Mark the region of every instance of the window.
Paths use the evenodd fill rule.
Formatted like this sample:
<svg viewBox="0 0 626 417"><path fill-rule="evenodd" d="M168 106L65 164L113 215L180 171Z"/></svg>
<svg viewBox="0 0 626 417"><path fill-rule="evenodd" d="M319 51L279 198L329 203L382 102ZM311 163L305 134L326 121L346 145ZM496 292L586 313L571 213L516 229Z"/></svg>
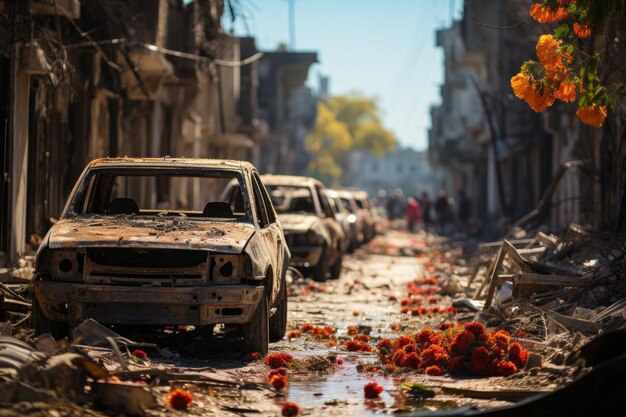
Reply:
<svg viewBox="0 0 626 417"><path fill-rule="evenodd" d="M221 220L230 219L248 220L249 215L246 211L240 185L242 180L239 173L232 171L210 170L200 170L187 173L172 169L151 167L139 169L120 168L96 169L87 174L78 194L69 209L77 214L157 216L201 217ZM171 191L167 200L159 201L159 188L166 184ZM229 182L234 182L238 184L231 192L228 198L219 197Z"/></svg>
<svg viewBox="0 0 626 417"><path fill-rule="evenodd" d="M253 174L255 179L258 183L260 188L268 217L269 223L276 223L276 215L275 210L272 204L272 202L266 189L257 173L256 172Z"/></svg>
<svg viewBox="0 0 626 417"><path fill-rule="evenodd" d="M278 213L295 213L300 212L317 214L311 190L307 185L270 185L272 184L266 186L268 192L272 203Z"/></svg>
<svg viewBox="0 0 626 417"><path fill-rule="evenodd" d="M258 225L262 228L267 227L269 223L268 217L261 190L257 180L254 175L252 178L253 191L255 203L257 218Z"/></svg>

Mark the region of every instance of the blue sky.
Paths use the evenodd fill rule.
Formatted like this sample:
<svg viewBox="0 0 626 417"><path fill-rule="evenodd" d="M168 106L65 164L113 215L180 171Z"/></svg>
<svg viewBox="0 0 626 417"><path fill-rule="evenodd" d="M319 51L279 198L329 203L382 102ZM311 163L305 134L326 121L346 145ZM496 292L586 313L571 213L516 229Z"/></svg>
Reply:
<svg viewBox="0 0 626 417"><path fill-rule="evenodd" d="M439 89L443 76L443 57L440 49L435 47L435 29L450 25L451 9L458 19L463 0L295 0L296 50L317 50L319 63L310 70L308 84L317 89L318 73L330 76L330 95L337 95L355 91L378 99L385 125L395 133L402 145L420 149L427 148L427 129L430 125L429 107L439 101ZM288 0L242 0L247 14L247 26L240 22L235 29L236 34L255 36L260 50L274 50L279 43L289 41ZM224 28L230 28L230 23L224 20Z"/></svg>

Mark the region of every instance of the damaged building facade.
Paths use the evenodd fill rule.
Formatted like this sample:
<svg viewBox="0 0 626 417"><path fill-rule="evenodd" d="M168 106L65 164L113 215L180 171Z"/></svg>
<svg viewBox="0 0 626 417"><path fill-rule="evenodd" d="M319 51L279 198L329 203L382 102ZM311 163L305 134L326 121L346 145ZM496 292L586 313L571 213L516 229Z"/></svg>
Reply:
<svg viewBox="0 0 626 417"><path fill-rule="evenodd" d="M253 161L262 171L270 168L277 172L286 169L283 161L262 163L263 146L279 132L279 140L290 140L291 130L300 126L292 116L271 122L259 114L260 88L271 76L280 81L273 93L286 102L304 83L309 65L315 61L315 54L309 54L307 63L294 78L283 66L260 75L259 66L264 58L251 37L237 37L224 31L220 23L227 4L222 0L94 0L5 0L0 2L0 137L1 147L0 170L3 174L0 191L0 266L17 264L18 260L32 253L60 213L76 179L89 161L96 158L116 156L226 158ZM146 193L145 199L166 201L177 198L175 186L164 184L156 195Z"/></svg>
<svg viewBox="0 0 626 417"><path fill-rule="evenodd" d="M529 23L515 24L527 20L531 1L467 0L464 4L464 18L437 32L437 44L445 56L445 79L441 89L442 103L431 109L432 128L429 132L429 160L442 176L441 187L453 195L464 188L473 204L473 221L481 225L486 236L496 236L531 211L546 197L543 222L550 225L555 232L565 230L572 222L597 229L614 228L624 215L624 148L619 146L624 116L620 108L602 130L587 127L577 119L575 105L556 104L543 113L535 113L525 103L514 96L510 84L510 78L518 72L523 62L534 57L537 40L546 30L541 25ZM625 79L623 69L619 79Z"/></svg>

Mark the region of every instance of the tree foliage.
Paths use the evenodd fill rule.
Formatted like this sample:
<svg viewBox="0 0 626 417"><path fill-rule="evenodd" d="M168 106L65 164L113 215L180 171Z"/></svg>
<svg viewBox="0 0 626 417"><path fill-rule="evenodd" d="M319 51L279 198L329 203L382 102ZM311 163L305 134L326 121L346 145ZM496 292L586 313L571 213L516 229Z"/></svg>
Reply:
<svg viewBox="0 0 626 417"><path fill-rule="evenodd" d="M395 135L383 126L380 119L378 106L375 100L357 95L346 95L329 98L327 101L319 103L315 126L307 136L305 140L305 147L312 158L308 168L311 173L327 181L332 182L341 177L345 168L345 155L352 150L362 150L377 156L382 156L395 149L396 143Z"/></svg>
<svg viewBox="0 0 626 417"><path fill-rule="evenodd" d="M526 101L533 110L541 112L548 108L557 100L568 102L577 101L578 109L576 113L583 123L596 127L602 126L607 116L607 110L615 107L616 100L624 99L626 90L621 82L607 82L599 70L600 62L606 62L604 55L612 41L609 30L612 21L626 12L624 0L546 0L532 6L529 12L531 17L541 24L556 24L552 33L541 35L537 47L538 61L530 60L523 64L520 72L511 79L511 85L517 97Z"/></svg>

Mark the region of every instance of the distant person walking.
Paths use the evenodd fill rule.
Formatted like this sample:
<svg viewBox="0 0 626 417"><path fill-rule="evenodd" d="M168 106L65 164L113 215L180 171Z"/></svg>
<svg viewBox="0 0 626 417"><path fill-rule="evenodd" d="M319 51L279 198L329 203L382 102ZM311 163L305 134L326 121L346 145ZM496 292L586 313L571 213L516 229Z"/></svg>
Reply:
<svg viewBox="0 0 626 417"><path fill-rule="evenodd" d="M449 219L449 203L447 194L444 190L439 191L437 199L435 203L435 211L437 223L438 227L439 225L440 232L444 232L445 227Z"/></svg>
<svg viewBox="0 0 626 417"><path fill-rule="evenodd" d="M422 196L420 203L423 213L423 220L425 227L427 227L431 224L432 220L430 211L431 209L431 201L430 201L428 192L424 192L423 191Z"/></svg>
<svg viewBox="0 0 626 417"><path fill-rule="evenodd" d="M461 189L459 193L458 202L458 215L460 223L464 226L467 226L471 213L471 202L464 189Z"/></svg>
<svg viewBox="0 0 626 417"><path fill-rule="evenodd" d="M415 232L415 226L421 221L422 217L422 209L419 201L415 198L410 197L407 201L405 216L406 217L408 230L411 232Z"/></svg>

